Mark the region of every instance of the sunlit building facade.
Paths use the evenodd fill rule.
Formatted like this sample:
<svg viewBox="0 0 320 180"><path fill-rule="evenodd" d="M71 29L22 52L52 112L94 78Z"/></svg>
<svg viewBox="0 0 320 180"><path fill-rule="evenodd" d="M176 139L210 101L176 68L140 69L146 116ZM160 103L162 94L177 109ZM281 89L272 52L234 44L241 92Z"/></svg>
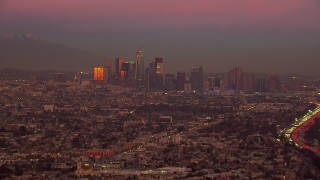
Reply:
<svg viewBox="0 0 320 180"><path fill-rule="evenodd" d="M93 72L94 76L94 81L99 82L99 81L103 81L104 79L104 68L102 67L94 67L94 74Z"/></svg>

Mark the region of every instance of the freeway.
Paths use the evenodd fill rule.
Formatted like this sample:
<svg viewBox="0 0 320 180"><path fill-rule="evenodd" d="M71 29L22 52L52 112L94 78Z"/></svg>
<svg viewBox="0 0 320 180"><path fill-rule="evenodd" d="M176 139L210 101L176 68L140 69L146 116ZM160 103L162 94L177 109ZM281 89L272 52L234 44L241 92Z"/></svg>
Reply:
<svg viewBox="0 0 320 180"><path fill-rule="evenodd" d="M306 143L306 139L304 138L305 134L305 131L309 129L315 122L315 118L320 117L320 104L318 104L316 108L313 111L309 110L309 112L301 118L300 119L296 119L294 123L288 128L280 132L280 133L285 135L285 138L295 145L296 146L300 148L303 148L313 152L318 156L320 157L320 147L318 143L314 143L314 145L307 145Z"/></svg>

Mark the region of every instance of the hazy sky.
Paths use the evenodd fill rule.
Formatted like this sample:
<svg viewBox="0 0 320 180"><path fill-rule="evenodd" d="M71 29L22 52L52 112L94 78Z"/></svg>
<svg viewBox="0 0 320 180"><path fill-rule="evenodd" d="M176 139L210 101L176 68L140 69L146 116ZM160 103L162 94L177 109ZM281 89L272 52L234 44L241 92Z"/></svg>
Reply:
<svg viewBox="0 0 320 180"><path fill-rule="evenodd" d="M319 69L320 65L320 0L314 0L0 0L0 32L34 33L49 40L85 50L110 59L117 57L124 57L132 61L137 49L142 45L147 61L156 56L164 57L167 72L173 72L179 70L189 71L190 67L194 65L203 65L206 72L223 72L235 66L243 66L244 70L255 72L315 74L320 75Z"/></svg>

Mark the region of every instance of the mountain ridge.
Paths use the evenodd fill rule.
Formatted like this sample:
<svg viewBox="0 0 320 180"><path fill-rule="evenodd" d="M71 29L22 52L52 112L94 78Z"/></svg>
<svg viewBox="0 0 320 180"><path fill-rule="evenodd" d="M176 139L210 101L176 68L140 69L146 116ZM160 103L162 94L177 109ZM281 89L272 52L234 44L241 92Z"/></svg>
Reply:
<svg viewBox="0 0 320 180"><path fill-rule="evenodd" d="M51 42L47 40L41 38L36 35L30 33L28 34L2 33L0 36L0 68L6 68L29 69L33 70L50 69L56 69L68 71L81 70L87 70L92 69L93 66L100 65L103 63L102 58L94 54L78 49L70 47L60 44Z"/></svg>

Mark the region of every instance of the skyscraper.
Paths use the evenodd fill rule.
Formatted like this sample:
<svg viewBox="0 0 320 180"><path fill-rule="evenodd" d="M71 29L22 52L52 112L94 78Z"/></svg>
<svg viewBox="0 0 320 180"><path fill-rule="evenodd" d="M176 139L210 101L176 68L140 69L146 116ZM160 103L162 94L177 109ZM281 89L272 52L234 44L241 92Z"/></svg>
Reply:
<svg viewBox="0 0 320 180"><path fill-rule="evenodd" d="M155 60L155 85L156 89L162 89L164 85L165 77L165 70L163 60L164 59L160 57L156 57Z"/></svg>
<svg viewBox="0 0 320 180"><path fill-rule="evenodd" d="M144 61L143 52L142 50L138 50L136 54L136 61L135 65L136 63L135 72L135 78L142 80L144 77L144 72L145 70L144 65Z"/></svg>
<svg viewBox="0 0 320 180"><path fill-rule="evenodd" d="M237 67L233 68L233 69L229 71L228 78L228 84L230 89L235 90L243 90L243 72L241 67Z"/></svg>
<svg viewBox="0 0 320 180"><path fill-rule="evenodd" d="M194 66L196 67L192 67L191 72L190 83L191 81L191 89L194 91L198 91L202 92L204 87L203 78L203 70L202 66Z"/></svg>
<svg viewBox="0 0 320 180"><path fill-rule="evenodd" d="M169 91L175 90L174 89L174 74L165 74L165 81L164 79L165 83L165 89Z"/></svg>
<svg viewBox="0 0 320 180"><path fill-rule="evenodd" d="M257 81L256 90L258 92L266 92L266 79L262 77L258 78L257 77Z"/></svg>
<svg viewBox="0 0 320 180"><path fill-rule="evenodd" d="M245 90L243 91L247 92L251 93L255 91L255 87L256 83L255 75L251 73L243 73L242 90Z"/></svg>
<svg viewBox="0 0 320 180"><path fill-rule="evenodd" d="M148 85L149 89L154 89L155 87L155 82L156 70L155 63L154 61L150 61L149 64L149 66L146 71L147 75L146 73L147 78L146 76L146 81Z"/></svg>
<svg viewBox="0 0 320 180"><path fill-rule="evenodd" d="M93 76L94 74L93 80L94 78L95 85L103 86L104 74L104 68L102 67L94 67Z"/></svg>
<svg viewBox="0 0 320 180"><path fill-rule="evenodd" d="M126 62L127 61L123 58L116 58L115 61L115 69L116 73L115 71L117 77L120 77L121 75L122 68L122 64Z"/></svg>
<svg viewBox="0 0 320 180"><path fill-rule="evenodd" d="M105 61L104 72L104 78L105 84L107 84L111 83L112 69L112 63L111 61L106 59Z"/></svg>
<svg viewBox="0 0 320 180"><path fill-rule="evenodd" d="M176 89L179 91L183 91L184 89L184 85L186 81L186 73L184 72L177 72L177 82Z"/></svg>

